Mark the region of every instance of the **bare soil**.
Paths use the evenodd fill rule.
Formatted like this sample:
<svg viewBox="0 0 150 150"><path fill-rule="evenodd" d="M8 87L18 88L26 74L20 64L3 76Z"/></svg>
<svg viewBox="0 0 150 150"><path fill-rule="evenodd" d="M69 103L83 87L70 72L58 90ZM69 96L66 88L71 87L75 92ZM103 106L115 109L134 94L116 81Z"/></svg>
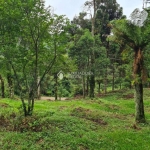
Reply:
<svg viewBox="0 0 150 150"><path fill-rule="evenodd" d="M42 100L48 100L55 101L55 97L42 96L41 99ZM58 100L64 101L62 100L68 100L68 98L66 97L62 97L61 100L58 96Z"/></svg>

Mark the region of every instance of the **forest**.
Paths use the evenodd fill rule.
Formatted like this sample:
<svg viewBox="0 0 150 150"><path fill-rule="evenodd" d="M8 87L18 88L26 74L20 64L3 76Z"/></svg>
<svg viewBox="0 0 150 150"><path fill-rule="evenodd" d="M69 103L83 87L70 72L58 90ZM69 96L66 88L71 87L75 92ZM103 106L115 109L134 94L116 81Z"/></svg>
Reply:
<svg viewBox="0 0 150 150"><path fill-rule="evenodd" d="M0 0L0 85L0 149L5 150L25 150L29 149L34 150L124 150L146 150L150 149L149 141L150 139L150 50L150 11L149 7L143 8L140 17L135 13L138 9L134 10L130 20L123 13L123 8L118 4L116 0L87 0L84 4L83 10L71 20L64 15L60 15L56 14L52 6L46 7L44 0Z"/></svg>

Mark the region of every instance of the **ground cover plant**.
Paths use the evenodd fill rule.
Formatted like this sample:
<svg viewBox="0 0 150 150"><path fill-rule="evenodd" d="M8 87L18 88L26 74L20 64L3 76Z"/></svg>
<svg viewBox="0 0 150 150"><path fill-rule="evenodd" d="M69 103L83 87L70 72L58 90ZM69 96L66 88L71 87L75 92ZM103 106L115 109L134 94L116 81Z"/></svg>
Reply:
<svg viewBox="0 0 150 150"><path fill-rule="evenodd" d="M88 99L82 99L59 101L40 100L36 101L34 115L26 117L23 116L20 111L20 101L12 99L0 99L0 144L1 150L20 150L24 149L41 150L41 149L48 150L103 150L146 150L150 149L149 140L150 142L150 110L149 112L150 98L149 89L144 89L145 96L144 98L146 117L147 123L136 124L134 118L134 99L127 96L133 94L133 91L129 90L124 91L120 91L113 93L112 92L92 100Z"/></svg>

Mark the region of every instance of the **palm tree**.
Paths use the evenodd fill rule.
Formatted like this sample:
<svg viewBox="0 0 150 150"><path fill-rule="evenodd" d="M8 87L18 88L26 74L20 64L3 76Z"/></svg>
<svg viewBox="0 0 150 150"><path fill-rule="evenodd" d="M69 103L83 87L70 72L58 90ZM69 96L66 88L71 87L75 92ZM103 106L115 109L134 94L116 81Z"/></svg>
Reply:
<svg viewBox="0 0 150 150"><path fill-rule="evenodd" d="M146 46L148 45L150 38L149 39L150 29L148 23L145 23L144 26L140 27L135 25L131 23L127 20L126 19L122 19L120 20L116 20L112 22L112 31L113 33L112 40L122 45L126 45L132 49L134 53L133 70L134 79L135 93L135 118L136 122L142 123L145 122L144 106L143 99L143 83L145 76L144 61L143 52Z"/></svg>

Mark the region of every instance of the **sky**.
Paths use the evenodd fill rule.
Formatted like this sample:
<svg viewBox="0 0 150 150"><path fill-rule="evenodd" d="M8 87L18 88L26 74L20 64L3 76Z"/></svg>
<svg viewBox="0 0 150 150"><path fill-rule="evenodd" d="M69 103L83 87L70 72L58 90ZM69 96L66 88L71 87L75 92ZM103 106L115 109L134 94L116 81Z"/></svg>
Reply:
<svg viewBox="0 0 150 150"><path fill-rule="evenodd" d="M72 20L75 15L79 16L78 15L80 11L81 13L83 9L83 6L86 0L45 0L45 5L48 6L50 5L53 6L54 10L54 14L55 13L59 15L65 15L70 19ZM117 0L118 4L120 4L121 7L123 7L123 11L124 15L127 15L125 16L129 17L131 13L132 13L135 8L140 8L140 10L142 10L143 2L143 0Z"/></svg>

